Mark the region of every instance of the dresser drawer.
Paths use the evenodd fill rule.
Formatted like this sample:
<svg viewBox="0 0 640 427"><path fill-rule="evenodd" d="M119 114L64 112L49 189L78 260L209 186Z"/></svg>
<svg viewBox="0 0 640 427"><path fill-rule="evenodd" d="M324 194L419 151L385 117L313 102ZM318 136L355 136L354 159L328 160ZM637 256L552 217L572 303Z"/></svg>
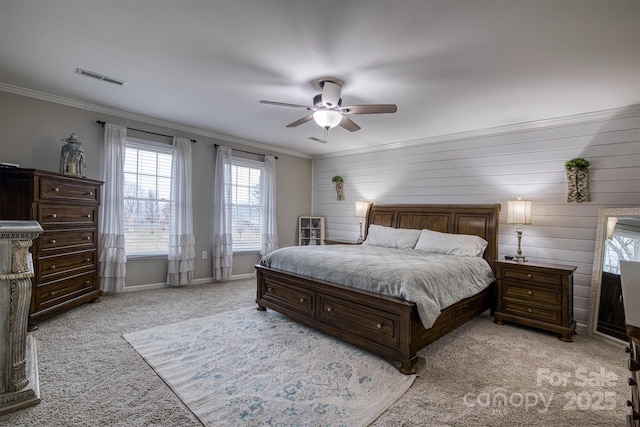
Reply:
<svg viewBox="0 0 640 427"><path fill-rule="evenodd" d="M37 299L38 309L41 310L57 305L66 301L95 290L98 286L95 282L95 274L92 272L71 277L67 277L43 284L38 287Z"/></svg>
<svg viewBox="0 0 640 427"><path fill-rule="evenodd" d="M95 250L68 253L43 257L38 258L38 276L39 280L47 280L55 278L56 276L80 273L84 271L94 270L97 263L96 254Z"/></svg>
<svg viewBox="0 0 640 427"><path fill-rule="evenodd" d="M317 296L319 303L317 316L319 320L328 325L334 326L340 330L347 331L352 334L386 346L399 346L399 324L400 320L398 315L373 309L359 304L337 299L319 292Z"/></svg>
<svg viewBox="0 0 640 427"><path fill-rule="evenodd" d="M97 231L94 229L88 229L86 230L49 231L42 234L39 239L40 251L41 249L43 255L54 252L73 248L94 247L97 239Z"/></svg>
<svg viewBox="0 0 640 427"><path fill-rule="evenodd" d="M297 313L308 315L312 315L314 310L314 291L303 289L299 287L289 287L282 283L278 283L266 282L266 286L263 290L262 298L266 300L274 303L280 306L291 310Z"/></svg>
<svg viewBox="0 0 640 427"><path fill-rule="evenodd" d="M42 177L39 182L40 199L45 200L63 200L84 201L98 203L99 198L99 186L81 182L79 183L70 182L63 179L59 179L51 177Z"/></svg>
<svg viewBox="0 0 640 427"><path fill-rule="evenodd" d="M523 268L503 267L502 270L502 278L516 280L524 283L528 282L561 286L562 282L562 275L540 272Z"/></svg>
<svg viewBox="0 0 640 427"><path fill-rule="evenodd" d="M527 303L528 301L532 301L559 306L562 298L561 291L552 288L535 286L523 286L519 283L515 283L504 281L504 297L508 298L511 300L518 300Z"/></svg>
<svg viewBox="0 0 640 427"><path fill-rule="evenodd" d="M40 204L38 210L38 220L44 229L58 227L97 227L97 219L98 207L90 206L69 206L53 204Z"/></svg>
<svg viewBox="0 0 640 427"><path fill-rule="evenodd" d="M559 307L555 309L552 307L543 307L533 304L528 304L525 302L517 300L513 301L504 297L503 303L504 313L515 315L517 316L528 319L536 320L552 324L561 324L561 311Z"/></svg>

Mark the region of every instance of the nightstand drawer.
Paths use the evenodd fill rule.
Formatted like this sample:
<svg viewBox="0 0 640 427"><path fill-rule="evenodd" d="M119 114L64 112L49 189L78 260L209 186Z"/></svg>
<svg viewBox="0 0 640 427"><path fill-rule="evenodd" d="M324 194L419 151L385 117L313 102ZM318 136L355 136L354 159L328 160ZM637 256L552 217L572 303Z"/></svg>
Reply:
<svg viewBox="0 0 640 427"><path fill-rule="evenodd" d="M505 313L512 314L521 317L553 324L561 324L561 312L559 309L555 309L548 307L542 307L531 304L527 304L526 302L516 301L512 301L505 298L503 301Z"/></svg>
<svg viewBox="0 0 640 427"><path fill-rule="evenodd" d="M519 300L526 304L529 301L535 301L556 306L561 305L561 291L550 288L531 286L528 287L504 281L504 297L508 298L511 300Z"/></svg>
<svg viewBox="0 0 640 427"><path fill-rule="evenodd" d="M530 282L560 286L562 283L562 275L558 274L552 274L535 271L524 268L503 267L502 274L503 279L510 279L517 280L523 283Z"/></svg>

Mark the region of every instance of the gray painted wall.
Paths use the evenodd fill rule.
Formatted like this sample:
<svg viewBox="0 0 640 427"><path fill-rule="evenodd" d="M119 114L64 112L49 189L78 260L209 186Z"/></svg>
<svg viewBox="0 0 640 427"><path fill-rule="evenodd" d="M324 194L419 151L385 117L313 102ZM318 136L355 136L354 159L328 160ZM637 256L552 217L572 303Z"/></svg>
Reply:
<svg viewBox="0 0 640 427"><path fill-rule="evenodd" d="M94 122L99 120L165 134L188 137L199 140L192 148L194 232L196 239L196 255L194 278L205 280L212 277L211 257L212 191L214 156L214 143L254 152L263 152L257 149L200 135L191 134L147 123L85 110L69 106L0 91L0 161L18 164L23 167L47 170L58 172L60 151L63 143L59 141L75 131L85 150L87 166L87 177L97 179L103 134L103 129ZM311 209L311 160L273 151L267 153L277 156L277 204L278 228L281 247L295 245L297 216L309 214ZM166 258L147 259L129 259L127 265L127 287L166 283ZM259 253L234 255L233 275L253 274L254 266L259 260ZM133 132L129 132L131 136L167 142L171 139ZM208 260L201 260L201 251L208 251Z"/></svg>
<svg viewBox="0 0 640 427"><path fill-rule="evenodd" d="M531 260L578 266L574 279L574 317L581 323L586 324L588 316L591 276L598 210L602 207L640 207L640 106L635 105L614 111L598 112L573 117L396 144L368 151L314 157L314 214L326 217L327 238L356 240L358 233L358 221L354 216L354 201L361 199L376 203L502 203L499 236L499 256L514 255L517 243L513 225L506 224L506 201L520 197L533 201L532 224L523 226L522 252ZM592 162L590 173L591 202L567 203L564 163L574 157L584 157ZM339 174L345 179L346 201L338 203L331 177Z"/></svg>

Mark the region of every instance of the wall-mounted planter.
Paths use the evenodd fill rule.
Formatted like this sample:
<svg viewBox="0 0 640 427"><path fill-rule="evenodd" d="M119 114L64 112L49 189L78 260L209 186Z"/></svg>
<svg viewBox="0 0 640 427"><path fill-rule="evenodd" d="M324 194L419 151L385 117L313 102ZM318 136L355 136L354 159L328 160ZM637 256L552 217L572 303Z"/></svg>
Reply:
<svg viewBox="0 0 640 427"><path fill-rule="evenodd" d="M339 201L343 201L345 200L344 187L344 182L342 177L338 176L334 176L331 181L335 183L335 184L337 195L337 200Z"/></svg>
<svg viewBox="0 0 640 427"><path fill-rule="evenodd" d="M567 202L581 202L590 201L589 184L589 170L590 162L583 158L575 158L566 162L565 166L567 177L568 190L567 195Z"/></svg>

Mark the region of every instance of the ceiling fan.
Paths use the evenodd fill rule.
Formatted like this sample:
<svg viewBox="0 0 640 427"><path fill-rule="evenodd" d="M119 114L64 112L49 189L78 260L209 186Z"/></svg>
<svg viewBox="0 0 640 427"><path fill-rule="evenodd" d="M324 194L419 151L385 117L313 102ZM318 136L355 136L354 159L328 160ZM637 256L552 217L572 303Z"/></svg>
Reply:
<svg viewBox="0 0 640 427"><path fill-rule="evenodd" d="M347 117L347 115L354 114L369 114L394 113L398 110L396 104L375 104L342 106L341 90L344 83L338 79L332 78L323 78L314 81L314 85L321 89L323 92L313 97L313 106L309 106L262 100L258 102L264 104L305 109L312 112L312 113L287 125L287 127L295 127L313 120L320 126L327 130L339 126L352 132L362 129L354 121Z"/></svg>

